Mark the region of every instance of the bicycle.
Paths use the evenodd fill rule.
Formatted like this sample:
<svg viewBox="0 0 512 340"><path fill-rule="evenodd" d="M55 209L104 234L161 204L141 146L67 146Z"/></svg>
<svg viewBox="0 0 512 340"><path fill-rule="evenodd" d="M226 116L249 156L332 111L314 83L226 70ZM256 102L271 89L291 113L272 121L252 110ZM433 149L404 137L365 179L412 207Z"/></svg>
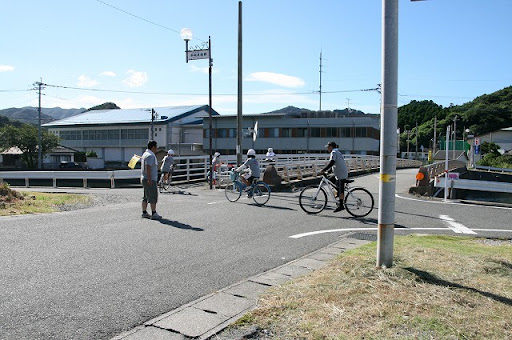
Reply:
<svg viewBox="0 0 512 340"><path fill-rule="evenodd" d="M170 174L169 175L166 180L165 178L164 180L165 173L162 173L161 176L159 183L158 181L159 192L161 193L168 190L171 184L173 171L172 171L168 173Z"/></svg>
<svg viewBox="0 0 512 340"><path fill-rule="evenodd" d="M317 214L324 210L327 205L328 200L337 201L334 189L335 190L339 189L323 174L319 186L309 186L303 189L299 197L299 204L304 211L309 214ZM349 180L345 180L344 199L343 203L345 208L349 214L355 217L363 217L368 215L373 210L374 204L374 199L372 195L367 189L360 187L351 187L347 184L354 182L354 180Z"/></svg>
<svg viewBox="0 0 512 340"><path fill-rule="evenodd" d="M267 203L269 199L271 194L271 190L269 186L265 183L257 179L253 180L253 182L248 188L240 179L240 174L235 171L231 171L230 176L232 182L225 187L225 195L229 202L236 202L241 196L243 192L247 192L249 197L252 197L255 203L259 206L261 206Z"/></svg>

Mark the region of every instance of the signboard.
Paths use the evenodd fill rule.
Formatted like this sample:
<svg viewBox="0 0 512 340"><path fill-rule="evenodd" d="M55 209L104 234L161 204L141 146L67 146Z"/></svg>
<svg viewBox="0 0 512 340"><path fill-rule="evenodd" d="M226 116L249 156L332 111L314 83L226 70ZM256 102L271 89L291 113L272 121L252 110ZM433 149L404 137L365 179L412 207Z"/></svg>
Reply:
<svg viewBox="0 0 512 340"><path fill-rule="evenodd" d="M210 53L209 49L203 49L201 50L191 50L187 51L187 56L188 60L208 59L210 58Z"/></svg>

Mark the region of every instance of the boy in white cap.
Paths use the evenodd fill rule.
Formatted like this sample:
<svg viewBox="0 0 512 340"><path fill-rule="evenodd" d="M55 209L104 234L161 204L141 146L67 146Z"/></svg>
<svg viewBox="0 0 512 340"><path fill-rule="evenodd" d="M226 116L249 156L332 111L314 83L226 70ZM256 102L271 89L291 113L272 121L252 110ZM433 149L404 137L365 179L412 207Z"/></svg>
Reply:
<svg viewBox="0 0 512 340"><path fill-rule="evenodd" d="M171 177L173 170L174 157L173 159L174 154L174 150L170 149L165 157L163 158L161 167L160 169L162 174L160 180L160 182L164 181L168 181L170 175Z"/></svg>

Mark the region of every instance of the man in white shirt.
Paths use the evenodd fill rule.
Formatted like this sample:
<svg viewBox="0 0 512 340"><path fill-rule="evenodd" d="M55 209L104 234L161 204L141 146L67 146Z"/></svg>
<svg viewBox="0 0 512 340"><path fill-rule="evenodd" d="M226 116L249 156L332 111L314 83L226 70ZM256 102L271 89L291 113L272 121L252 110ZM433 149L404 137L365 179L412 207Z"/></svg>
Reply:
<svg viewBox="0 0 512 340"><path fill-rule="evenodd" d="M158 179L158 163L156 158L157 142L152 140L148 142L147 148L141 158L141 183L144 190L144 194L142 202L142 218L159 219L162 217L156 212L156 206L158 199L157 181ZM151 216L147 211L147 206L149 202L152 212Z"/></svg>
<svg viewBox="0 0 512 340"><path fill-rule="evenodd" d="M345 181L348 177L348 172L346 164L344 159L335 142L331 141L325 146L330 153L330 157L329 162L325 168L321 172L321 174L325 174L330 168L332 168L336 181L336 185L338 189L338 194L339 200L338 205L334 212L338 212L344 209L343 201L344 199L344 195Z"/></svg>

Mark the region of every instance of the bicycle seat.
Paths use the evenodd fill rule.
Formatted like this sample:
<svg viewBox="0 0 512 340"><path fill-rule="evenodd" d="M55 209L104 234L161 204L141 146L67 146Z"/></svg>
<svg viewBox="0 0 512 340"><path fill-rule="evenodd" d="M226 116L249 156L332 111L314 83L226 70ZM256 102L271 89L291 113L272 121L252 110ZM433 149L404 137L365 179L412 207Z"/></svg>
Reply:
<svg viewBox="0 0 512 340"><path fill-rule="evenodd" d="M350 183L354 182L354 180L346 179L343 181L346 183Z"/></svg>

